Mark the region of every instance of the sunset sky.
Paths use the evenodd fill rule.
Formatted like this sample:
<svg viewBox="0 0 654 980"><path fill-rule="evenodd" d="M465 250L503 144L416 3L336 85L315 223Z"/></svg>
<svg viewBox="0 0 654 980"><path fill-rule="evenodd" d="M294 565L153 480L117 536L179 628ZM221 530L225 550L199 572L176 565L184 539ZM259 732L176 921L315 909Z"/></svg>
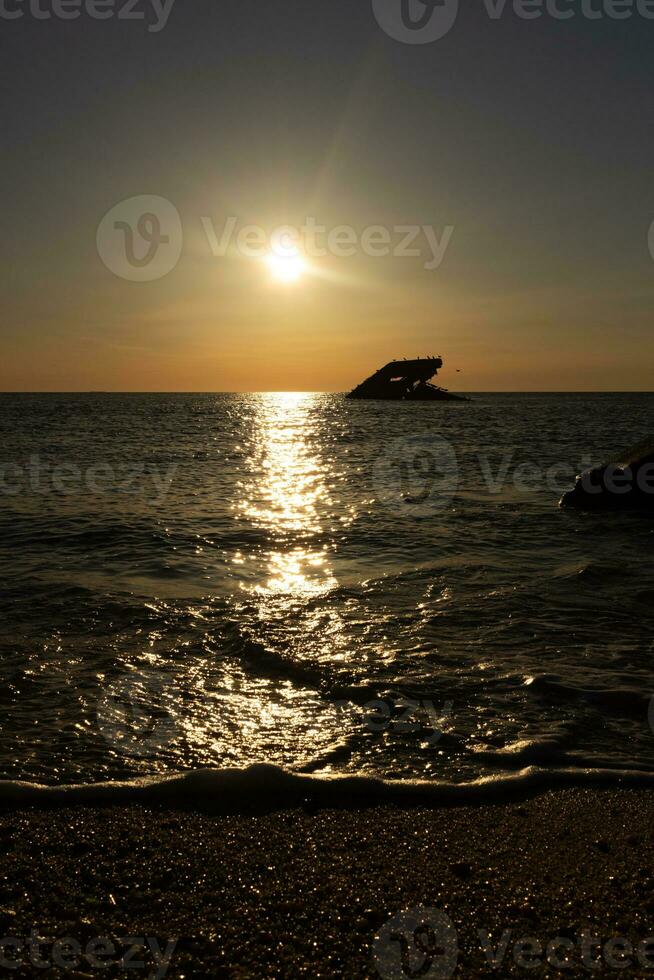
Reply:
<svg viewBox="0 0 654 980"><path fill-rule="evenodd" d="M433 44L403 44L383 32L368 0L195 0L177 1L163 30L150 33L142 21L36 20L30 15L2 23L3 140L2 330L0 340L1 390L346 390L392 357L440 354L445 362L440 381L462 390L651 390L654 364L654 263L647 246L654 215L653 148L654 20L519 19L508 6L500 20L490 19L483 3L465 3L451 32ZM263 258L212 253L203 217L220 233L229 217L242 226L301 226L309 215L326 228L383 226L395 244L398 226L429 226L439 238L447 227L454 229L439 268L424 269L431 256L423 236L421 257L365 255L307 257L297 278L284 282ZM142 194L163 197L178 211L184 233L179 261L167 275L149 282L129 281L111 272L99 254L96 238L103 216L122 201Z"/></svg>

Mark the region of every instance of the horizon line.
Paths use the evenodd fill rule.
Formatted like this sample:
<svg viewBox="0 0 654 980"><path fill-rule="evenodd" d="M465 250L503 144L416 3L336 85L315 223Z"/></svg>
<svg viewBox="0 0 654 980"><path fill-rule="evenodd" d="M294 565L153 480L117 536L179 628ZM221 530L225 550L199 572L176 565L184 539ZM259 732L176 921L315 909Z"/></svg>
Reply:
<svg viewBox="0 0 654 980"><path fill-rule="evenodd" d="M119 395L123 394L136 395L163 395L167 394L194 395L291 394L319 394L342 395L348 394L348 390L314 389L293 389L289 388L271 389L217 390L195 389L80 389L0 389L0 395L71 395L75 394L96 395ZM651 389L477 389L457 389L457 393L476 395L499 394L522 394L526 395L549 394L654 394ZM394 399L366 399L364 400L394 401Z"/></svg>

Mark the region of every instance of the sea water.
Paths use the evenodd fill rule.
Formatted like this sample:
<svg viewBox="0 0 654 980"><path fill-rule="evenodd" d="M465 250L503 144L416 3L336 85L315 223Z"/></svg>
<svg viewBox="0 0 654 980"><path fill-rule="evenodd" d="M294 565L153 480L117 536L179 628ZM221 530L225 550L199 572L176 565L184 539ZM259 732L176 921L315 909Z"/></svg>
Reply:
<svg viewBox="0 0 654 980"><path fill-rule="evenodd" d="M333 394L104 394L0 395L0 779L62 785L269 763L294 774L371 776L465 784L492 776L508 780L530 765L549 773L590 770L654 772L653 652L654 638L654 520L636 514L567 512L558 508L558 498L580 472L650 433L654 396L643 394L478 394L468 403L358 403Z"/></svg>

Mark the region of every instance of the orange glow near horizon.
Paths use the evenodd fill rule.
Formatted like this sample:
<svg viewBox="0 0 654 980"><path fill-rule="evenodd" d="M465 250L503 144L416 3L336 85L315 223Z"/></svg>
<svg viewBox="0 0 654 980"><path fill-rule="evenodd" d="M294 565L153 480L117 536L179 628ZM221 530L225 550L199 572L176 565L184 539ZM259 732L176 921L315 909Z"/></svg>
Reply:
<svg viewBox="0 0 654 980"><path fill-rule="evenodd" d="M299 252L248 259L236 255L212 256L200 228L173 271L156 282L127 282L113 275L98 260L71 286L66 257L56 256L44 278L3 311L6 327L0 363L0 391L348 391L389 360L439 354L445 362L437 383L460 392L494 391L650 390L654 336L649 327L649 293L633 302L627 286L597 292L568 284L544 289L536 282L519 289L499 288L485 269L474 284L467 277L465 249L454 237L441 268L426 272L423 258L305 256Z"/></svg>

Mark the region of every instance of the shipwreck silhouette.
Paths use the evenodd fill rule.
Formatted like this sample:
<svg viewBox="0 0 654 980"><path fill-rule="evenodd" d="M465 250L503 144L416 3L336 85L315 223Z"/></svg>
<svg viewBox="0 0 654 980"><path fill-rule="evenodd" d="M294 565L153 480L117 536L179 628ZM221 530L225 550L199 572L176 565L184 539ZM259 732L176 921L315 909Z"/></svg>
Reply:
<svg viewBox="0 0 654 980"><path fill-rule="evenodd" d="M448 390L431 384L430 379L436 375L443 363L441 357L428 357L409 360L393 360L380 369L353 389L346 397L353 399L414 400L440 400L470 401L466 396L452 394Z"/></svg>

